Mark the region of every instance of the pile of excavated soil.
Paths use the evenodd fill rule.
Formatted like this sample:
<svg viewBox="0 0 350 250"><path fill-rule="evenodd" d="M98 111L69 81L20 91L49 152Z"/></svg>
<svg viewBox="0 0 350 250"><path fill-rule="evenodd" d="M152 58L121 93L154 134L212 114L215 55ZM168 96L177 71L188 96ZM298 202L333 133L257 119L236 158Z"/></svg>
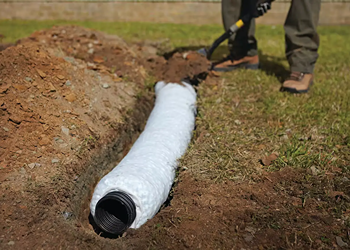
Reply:
<svg viewBox="0 0 350 250"><path fill-rule="evenodd" d="M35 163L39 158L42 165L47 164L54 159L62 162L72 151L82 151L82 141L90 137L97 138L111 127L116 126L127 108L133 104L138 86L137 83L125 83L122 78L107 72L89 70L89 65L83 61L72 57L56 57L51 49L42 44L29 42L3 50L0 55L0 73L1 117L0 154L2 159L3 171L7 171ZM135 73L134 77L141 77Z"/></svg>
<svg viewBox="0 0 350 250"><path fill-rule="evenodd" d="M0 51L0 216L1 220L0 233L0 249L15 248L20 247L25 249L56 248L69 242L64 240L67 235L79 228L78 218L88 206L89 197L98 179L125 155L127 149L142 128L152 108L152 95L142 88L146 77L143 66L132 60L138 56L120 39L99 34L98 38L89 30L73 27L66 27L33 34L30 38L19 41L16 46L12 46ZM85 46L89 50L91 46L89 40L97 51L103 51L106 55L115 53L119 60L110 61L105 59L97 60L100 52L84 55L79 48ZM68 38L59 40L60 34L66 34ZM84 216L84 221L88 221L88 215ZM108 44L107 49L102 44ZM87 230L94 234L91 228Z"/></svg>
<svg viewBox="0 0 350 250"><path fill-rule="evenodd" d="M197 77L207 72L210 65L210 62L202 55L195 52L191 52L187 53L176 53L166 61L164 58L149 59L148 69L155 75L156 79L163 80L167 82L173 82L177 83L184 79L193 80Z"/></svg>
<svg viewBox="0 0 350 250"><path fill-rule="evenodd" d="M104 34L100 32L76 26L58 26L48 30L37 31L29 37L18 42L18 44L36 42L45 45L45 47L51 49L54 55L60 57L70 57L76 60L84 61L87 65L87 69L99 72L107 72L112 74L116 77L127 79L127 80L140 83L146 78L146 72L141 63L142 58L120 38L116 36Z"/></svg>
<svg viewBox="0 0 350 250"><path fill-rule="evenodd" d="M68 27L55 27L49 30L39 31L28 38L20 42L32 41L36 41L44 44L49 47L57 49L58 48L67 55L79 59L86 61L88 64L88 68L95 70L108 70L120 77L127 77L133 81L139 81L146 77L148 73L154 76L157 81L173 82L177 83L184 79L192 79L199 75L207 72L211 63L202 55L195 52L180 53L176 53L167 60L160 56L157 56L157 49L150 45L129 45L117 36L104 34L100 32L69 25Z"/></svg>

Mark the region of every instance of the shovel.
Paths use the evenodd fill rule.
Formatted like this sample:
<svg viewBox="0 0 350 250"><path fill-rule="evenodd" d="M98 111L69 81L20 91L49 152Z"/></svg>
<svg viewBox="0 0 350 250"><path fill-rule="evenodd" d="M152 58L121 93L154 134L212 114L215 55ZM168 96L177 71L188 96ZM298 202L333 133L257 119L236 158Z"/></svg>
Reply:
<svg viewBox="0 0 350 250"><path fill-rule="evenodd" d="M250 23L251 19L253 18L251 13L245 15L228 29L228 30L217 39L214 42L209 49L203 48L200 49L196 52L205 56L206 56L207 59L210 60L213 53L218 46L224 41L229 38L241 28L245 25ZM275 0L269 0L268 2L270 3L274 1Z"/></svg>

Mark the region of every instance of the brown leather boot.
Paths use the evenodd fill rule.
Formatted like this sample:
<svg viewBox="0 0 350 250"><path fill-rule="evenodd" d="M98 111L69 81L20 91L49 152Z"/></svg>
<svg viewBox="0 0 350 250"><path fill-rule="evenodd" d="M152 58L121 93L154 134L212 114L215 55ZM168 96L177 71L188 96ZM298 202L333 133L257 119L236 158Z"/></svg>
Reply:
<svg viewBox="0 0 350 250"><path fill-rule="evenodd" d="M233 58L231 55L216 63L213 63L213 69L214 71L223 72L227 72L232 71L236 69L242 68L255 70L259 68L259 59L258 55L254 56L246 56L238 58Z"/></svg>
<svg viewBox="0 0 350 250"><path fill-rule="evenodd" d="M292 72L287 80L286 79L282 85L281 90L282 91L284 91L292 93L307 93L312 85L313 83L313 74L308 74L297 72Z"/></svg>

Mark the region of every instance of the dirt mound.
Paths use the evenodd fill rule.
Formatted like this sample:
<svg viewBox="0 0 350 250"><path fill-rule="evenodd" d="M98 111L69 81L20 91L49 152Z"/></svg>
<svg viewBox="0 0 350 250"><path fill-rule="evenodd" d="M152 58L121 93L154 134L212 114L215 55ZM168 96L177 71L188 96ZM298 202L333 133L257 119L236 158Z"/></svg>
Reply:
<svg viewBox="0 0 350 250"><path fill-rule="evenodd" d="M208 72L208 69L211 63L204 56L195 52L182 53L176 53L166 61L164 58L150 59L148 61L149 63L147 68L155 75L156 79L163 80L167 82L181 82L181 80L186 79L192 80Z"/></svg>
<svg viewBox="0 0 350 250"><path fill-rule="evenodd" d="M184 79L192 79L208 71L210 63L204 56L195 52L176 53L167 60L162 57L157 55L157 47L150 45L136 44L130 45L126 44L123 40L116 36L110 35L76 26L69 26L65 27L55 27L49 30L39 31L20 42L25 42L29 40L44 43L45 45L55 49L59 48L67 55L88 62L88 68L95 70L108 70L119 77L127 78L133 81L141 81L149 74L153 76L156 81L175 82L180 82Z"/></svg>
<svg viewBox="0 0 350 250"><path fill-rule="evenodd" d="M120 38L118 36L108 35L97 31L75 26L58 26L48 30L44 30L33 33L30 37L19 41L19 44L34 41L43 44L47 47L53 49L56 56L60 56L65 55L87 63L87 68L93 70L111 73L120 78L139 83L144 80L146 76L146 72L141 63L142 58Z"/></svg>
<svg viewBox="0 0 350 250"><path fill-rule="evenodd" d="M53 31L39 32L0 52L0 217L5 218L0 229L0 249L6 249L13 243L26 249L51 248L68 233L76 230L76 226L66 224L72 221L78 222L79 214L84 214L84 221L89 221L82 210L88 206L89 195L97 180L125 154L128 146L137 135L148 116L152 106L152 94L148 94L143 85L146 76L142 74L143 66L136 63L131 67L122 60L113 62L114 67L122 73L117 73L102 62L92 63L93 57L81 58L76 52L67 53L75 46L79 47L77 40L83 35L76 30L76 36L67 41L63 40L56 45L51 34L58 32L56 27ZM121 39L99 36L101 43L119 45L118 55L122 58L134 58L134 54ZM53 239L54 245L44 243L48 237ZM89 39L96 39L87 32Z"/></svg>
<svg viewBox="0 0 350 250"><path fill-rule="evenodd" d="M111 110L111 107L117 107L122 104L126 107L132 104L131 100L135 94L132 86L127 87L119 78L111 74L89 71L87 65L72 58L67 58L56 57L42 44L25 43L16 47L11 47L1 52L0 56L1 66L0 73L2 77L0 89L1 101L1 116L0 125L2 129L0 137L0 155L2 159L3 171L8 171L14 168L30 165L39 161L41 165L50 163L49 159L63 161L59 158L72 150L79 152L82 140L90 136L98 137L98 132L103 133L109 125L121 117L122 107ZM123 101L111 98L114 94L123 97ZM56 154L62 155L55 158Z"/></svg>

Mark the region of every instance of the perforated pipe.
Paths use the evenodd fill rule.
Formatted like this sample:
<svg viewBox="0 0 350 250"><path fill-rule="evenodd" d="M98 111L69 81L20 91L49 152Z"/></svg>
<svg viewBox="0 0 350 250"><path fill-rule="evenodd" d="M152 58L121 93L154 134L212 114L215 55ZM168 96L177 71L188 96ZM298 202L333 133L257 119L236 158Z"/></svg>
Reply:
<svg viewBox="0 0 350 250"><path fill-rule="evenodd" d="M97 225L106 232L117 235L122 233L128 228L138 228L155 215L167 198L173 182L179 158L184 154L191 139L195 124L196 106L196 93L192 86L184 82L182 84L158 82L155 87L156 98L155 105L151 113L144 130L122 161L96 185L90 205L91 213Z"/></svg>

